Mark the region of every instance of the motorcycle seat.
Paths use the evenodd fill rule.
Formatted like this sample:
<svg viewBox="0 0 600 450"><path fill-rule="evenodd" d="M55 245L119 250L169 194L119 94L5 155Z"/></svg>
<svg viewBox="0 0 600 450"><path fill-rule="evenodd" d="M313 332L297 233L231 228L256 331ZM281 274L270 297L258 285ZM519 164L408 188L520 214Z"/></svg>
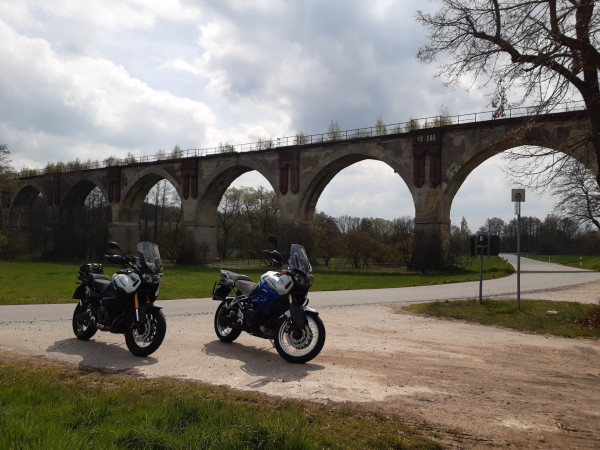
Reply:
<svg viewBox="0 0 600 450"><path fill-rule="evenodd" d="M235 281L235 287L244 294L248 296L250 296L258 286L258 283L253 283L255 282L251 281L247 276L248 280L243 279L239 279Z"/></svg>
<svg viewBox="0 0 600 450"><path fill-rule="evenodd" d="M227 276L235 283L238 281L248 281L252 282L251 278L245 275L232 272L228 271Z"/></svg>
<svg viewBox="0 0 600 450"><path fill-rule="evenodd" d="M111 284L111 278L105 275L99 274L93 274L91 284L94 289L101 294L103 294L107 291Z"/></svg>

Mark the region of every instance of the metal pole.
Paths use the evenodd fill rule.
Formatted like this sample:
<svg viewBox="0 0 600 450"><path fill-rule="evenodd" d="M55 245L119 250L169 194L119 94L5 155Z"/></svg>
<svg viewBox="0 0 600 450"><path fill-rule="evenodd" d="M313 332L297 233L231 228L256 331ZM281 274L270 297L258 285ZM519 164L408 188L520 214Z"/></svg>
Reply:
<svg viewBox="0 0 600 450"><path fill-rule="evenodd" d="M518 207L517 214L517 306L520 311L520 250L520 228L521 206L521 194L517 194L517 209Z"/></svg>
<svg viewBox="0 0 600 450"><path fill-rule="evenodd" d="M480 253L480 274L479 293L479 303L481 306L482 302L482 294L483 274L483 249L479 249Z"/></svg>

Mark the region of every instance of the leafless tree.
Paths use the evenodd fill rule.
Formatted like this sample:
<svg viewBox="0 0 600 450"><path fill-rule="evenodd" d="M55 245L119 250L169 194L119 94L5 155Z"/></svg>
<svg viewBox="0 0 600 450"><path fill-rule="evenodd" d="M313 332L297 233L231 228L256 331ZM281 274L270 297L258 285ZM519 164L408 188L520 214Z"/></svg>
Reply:
<svg viewBox="0 0 600 450"><path fill-rule="evenodd" d="M581 225L588 225L591 223L596 229L600 230L600 188L596 182L592 172L574 159L570 159L564 170L558 175L555 183L553 184L552 193L557 200L555 211L557 214L569 217Z"/></svg>
<svg viewBox="0 0 600 450"><path fill-rule="evenodd" d="M469 79L490 88L491 102L498 116L502 116L505 108L516 106L536 104L535 112L550 111L559 103L576 99L583 100L586 109L583 113L589 118L591 131L584 142L572 143L594 153L600 162L600 88L598 71L600 67L599 41L600 37L600 19L595 0L440 0L441 8L434 15L418 11L418 20L428 29L428 44L420 49L416 57L423 62L439 61L439 73L448 83L458 85ZM536 170L558 170L566 160L556 157L554 165L542 164ZM596 183L600 185L600 172L595 170Z"/></svg>
<svg viewBox="0 0 600 450"><path fill-rule="evenodd" d="M7 146L1 143L0 148L0 207L7 207L9 202L12 191L16 182L16 176L15 172L11 166L10 152Z"/></svg>

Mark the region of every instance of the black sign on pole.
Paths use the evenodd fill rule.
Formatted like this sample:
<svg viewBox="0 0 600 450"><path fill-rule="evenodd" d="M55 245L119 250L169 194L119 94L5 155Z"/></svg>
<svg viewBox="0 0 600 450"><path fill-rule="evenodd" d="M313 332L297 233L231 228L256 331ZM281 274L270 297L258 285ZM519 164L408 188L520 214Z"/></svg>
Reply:
<svg viewBox="0 0 600 450"><path fill-rule="evenodd" d="M479 296L479 304L482 304L483 267L483 254L490 256L490 255L497 256L499 253L499 248L500 240L499 236L492 236L485 234L478 234L480 235L470 237L470 242L471 256L480 255L480 273Z"/></svg>

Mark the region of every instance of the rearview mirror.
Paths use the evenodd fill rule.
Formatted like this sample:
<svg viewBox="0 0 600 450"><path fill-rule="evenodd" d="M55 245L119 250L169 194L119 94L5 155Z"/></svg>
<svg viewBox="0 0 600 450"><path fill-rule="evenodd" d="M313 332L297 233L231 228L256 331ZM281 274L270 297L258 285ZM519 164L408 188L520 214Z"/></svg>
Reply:
<svg viewBox="0 0 600 450"><path fill-rule="evenodd" d="M123 256L124 254L124 253L120 247L119 244L113 241L108 241L107 244L108 248L115 250L119 250L120 251Z"/></svg>
<svg viewBox="0 0 600 450"><path fill-rule="evenodd" d="M274 245L277 250L277 238L273 235L269 235L268 237L268 241L274 244Z"/></svg>

